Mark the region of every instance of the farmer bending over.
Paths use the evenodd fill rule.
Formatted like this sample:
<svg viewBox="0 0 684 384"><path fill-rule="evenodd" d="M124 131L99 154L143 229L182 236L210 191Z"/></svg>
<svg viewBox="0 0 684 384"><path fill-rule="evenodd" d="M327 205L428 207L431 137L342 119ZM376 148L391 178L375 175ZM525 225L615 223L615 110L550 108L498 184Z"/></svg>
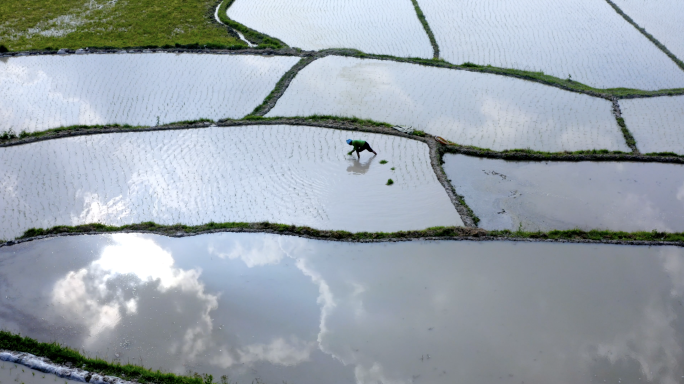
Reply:
<svg viewBox="0 0 684 384"><path fill-rule="evenodd" d="M346 140L347 144L354 146L353 147L353 149L347 154L350 155L355 151L356 151L358 159L360 159L360 152L367 150L374 153L376 156L377 154L370 146L366 141L360 140L354 140L348 139Z"/></svg>

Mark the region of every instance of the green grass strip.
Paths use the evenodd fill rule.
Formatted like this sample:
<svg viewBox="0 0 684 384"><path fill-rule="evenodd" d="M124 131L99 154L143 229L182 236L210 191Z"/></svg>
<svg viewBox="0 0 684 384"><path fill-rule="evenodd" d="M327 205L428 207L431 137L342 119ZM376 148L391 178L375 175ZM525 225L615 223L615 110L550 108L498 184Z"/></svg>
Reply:
<svg viewBox="0 0 684 384"><path fill-rule="evenodd" d="M499 230L489 231L479 228L455 227L433 227L421 230L390 232L353 232L333 230L320 230L309 227L266 222L250 223L240 222L210 223L194 226L178 224L172 225L163 225L152 222L117 226L110 226L98 223L73 226L56 226L48 229L32 228L26 231L19 239L26 239L40 236L66 234L108 233L119 232L147 232L173 236L217 232L263 232L301 236L325 240L361 241L368 240L390 240L432 238L442 238L527 239L582 240L609 241L618 241L677 242L684 243L684 233L674 233L654 231L625 232L621 231L599 230L586 231L577 229L530 232L522 231Z"/></svg>
<svg viewBox="0 0 684 384"><path fill-rule="evenodd" d="M417 16L429 38L431 44L433 48L433 59L439 59L440 51L435 37L417 1L418 0L411 0L415 9Z"/></svg>
<svg viewBox="0 0 684 384"><path fill-rule="evenodd" d="M23 337L6 331L0 331L0 349L29 353L38 356L45 357L57 364L68 365L104 375L117 376L129 381L134 380L140 383L173 384L211 384L214 378L210 375L188 377L154 371L138 366L129 364L123 365L116 363L111 363L99 358L90 358L86 357L76 350L56 343L43 343L27 337Z"/></svg>
<svg viewBox="0 0 684 384"><path fill-rule="evenodd" d="M218 11L218 17L223 23L240 32L244 35L246 39L253 43L257 43L257 48L269 48L276 49L285 48L289 47L285 43L278 39L254 30L242 24L232 20L227 15L227 9L232 5L235 0L224 0L220 5Z"/></svg>

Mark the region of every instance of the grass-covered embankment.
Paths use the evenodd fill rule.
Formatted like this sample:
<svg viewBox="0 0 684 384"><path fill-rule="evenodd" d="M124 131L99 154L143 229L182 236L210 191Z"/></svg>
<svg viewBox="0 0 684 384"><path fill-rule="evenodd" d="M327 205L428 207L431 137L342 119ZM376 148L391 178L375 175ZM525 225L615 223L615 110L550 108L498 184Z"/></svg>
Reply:
<svg viewBox="0 0 684 384"><path fill-rule="evenodd" d="M35 238L41 236L51 236L69 234L101 234L121 232L129 232L152 233L169 236L182 236L221 232L259 232L298 236L315 239L338 241L396 241L418 239L447 239L457 240L462 239L497 240L553 240L577 242L591 241L602 242L647 243L651 244L666 243L675 243L684 247L684 233L673 233L653 231L628 232L605 230L594 230L586 231L577 229L530 232L524 231L497 230L491 231L479 228L455 227L434 227L425 229L393 232L353 232L333 230L319 230L311 227L264 222L255 223L235 222L217 223L211 222L203 225L189 226L180 224L170 225L163 225L152 222L143 223L118 226L110 226L98 223L75 226L58 226L46 229L34 228L27 230L18 240Z"/></svg>
<svg viewBox="0 0 684 384"><path fill-rule="evenodd" d="M218 16L221 22L242 33L247 40L258 45L258 48L272 48L274 49L285 48L288 46L278 39L254 30L243 25L231 19L227 15L227 9L232 5L235 0L223 0L218 9Z"/></svg>
<svg viewBox="0 0 684 384"><path fill-rule="evenodd" d="M245 43L230 34L227 27L219 24L213 18L216 0L169 0L162 2L149 0L4 0L0 2L0 44L4 45L12 51L68 48L73 49L89 47L173 47L177 45L201 48L233 48L246 47Z"/></svg>
<svg viewBox="0 0 684 384"><path fill-rule="evenodd" d="M0 349L18 352L23 352L50 359L54 363L78 368L88 371L110 376L117 376L129 381L136 381L140 383L173 384L209 384L213 383L213 377L209 375L202 376L196 375L191 377L187 376L181 376L149 370L142 367L128 364L124 365L108 362L102 359L86 357L74 349L55 343L43 343L27 337L23 337L9 332L0 330Z"/></svg>

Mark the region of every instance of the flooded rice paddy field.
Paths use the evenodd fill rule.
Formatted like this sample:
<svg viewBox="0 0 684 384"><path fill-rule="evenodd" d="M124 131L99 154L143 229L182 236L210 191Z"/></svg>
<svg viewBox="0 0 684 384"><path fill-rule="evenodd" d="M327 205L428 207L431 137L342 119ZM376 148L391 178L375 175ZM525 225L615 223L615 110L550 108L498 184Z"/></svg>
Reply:
<svg viewBox="0 0 684 384"><path fill-rule="evenodd" d="M636 140L638 149L644 153L673 152L684 156L684 110L684 96L676 96L672 97L664 97L620 100L621 111L629 130Z"/></svg>
<svg viewBox="0 0 684 384"><path fill-rule="evenodd" d="M448 0L420 0L420 5L440 47L440 56L447 61L457 64L466 62L543 72L563 79L569 78L597 88L613 88L620 87L652 90L684 87L684 73L677 65L636 29L628 23L605 1L583 0L568 2L560 0L519 0L515 1L473 0L456 2ZM647 4L643 7L655 8L660 6L653 3L633 0ZM667 33L680 36L678 25ZM681 13L673 13L671 17L676 19Z"/></svg>
<svg viewBox="0 0 684 384"><path fill-rule="evenodd" d="M682 18L684 14L684 2L677 0L662 0L655 3L640 0L614 0L615 4L617 5L635 22L662 43L671 52L681 60L684 56L684 37L681 33L673 32L681 30Z"/></svg>
<svg viewBox="0 0 684 384"><path fill-rule="evenodd" d="M258 1L236 0L228 9L227 14L230 18L249 27L281 40L290 46L310 50L317 50L329 48L353 48L368 53L410 57L433 58L433 51L428 36L422 26L410 1L382 0L349 0L342 2L331 0L304 0L296 1L280 0Z"/></svg>
<svg viewBox="0 0 684 384"><path fill-rule="evenodd" d="M366 118L407 126L440 136L459 144L499 150L525 148L549 152L600 149L630 151L611 111L611 101L509 77L385 61L330 56L313 62L301 71L267 116L306 116L316 114Z"/></svg>
<svg viewBox="0 0 684 384"><path fill-rule="evenodd" d="M579 228L584 230L603 229L626 231L653 231L684 232L684 165L675 164L616 162L512 162L495 159L476 158L461 155L445 154L444 170L459 194L463 195L466 202L481 220L479 226L486 229L502 229L536 231L558 230Z"/></svg>
<svg viewBox="0 0 684 384"><path fill-rule="evenodd" d="M235 118L243 117L259 105L274 87L278 79L299 59L294 57L279 57L178 54L144 54L42 56L3 58L0 62L0 132L11 129L17 133L23 130L28 132L73 125L125 124L150 126L180 121L204 118L215 120L228 117Z"/></svg>
<svg viewBox="0 0 684 384"><path fill-rule="evenodd" d="M298 383L345 382L368 383L549 383L678 383L684 374L684 291L681 282L684 254L683 248L603 245L495 242L428 242L357 244L319 241L265 234L216 234L177 239L151 235L119 234L54 238L0 248L0 279L3 289L0 319L6 329L44 341L56 341L84 350L87 354L178 373L192 371L229 376L232 382Z"/></svg>
<svg viewBox="0 0 684 384"><path fill-rule="evenodd" d="M127 133L86 136L39 142L0 150L0 178L3 188L0 197L0 238L14 238L30 228L80 224L97 222L114 225L152 221L162 224L198 225L210 222L254 222L265 221L351 231L392 231L424 228L443 225L462 225L462 221L431 167L428 146L422 142L391 136L298 126L247 126L237 127ZM348 138L368 140L379 156L363 152L360 160L346 154L352 148L344 142ZM391 177L393 185L385 185Z"/></svg>

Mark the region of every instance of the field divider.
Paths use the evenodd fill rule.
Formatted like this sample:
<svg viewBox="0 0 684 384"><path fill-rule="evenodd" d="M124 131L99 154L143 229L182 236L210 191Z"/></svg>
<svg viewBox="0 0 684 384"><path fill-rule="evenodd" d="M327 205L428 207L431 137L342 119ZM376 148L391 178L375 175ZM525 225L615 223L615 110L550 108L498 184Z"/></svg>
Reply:
<svg viewBox="0 0 684 384"><path fill-rule="evenodd" d="M305 117L273 117L249 116L242 119L223 119L216 122L206 121L185 124L181 123L169 124L161 126L76 126L59 128L6 138L0 135L0 148L30 144L42 141L89 135L173 130L202 129L213 127L224 127L262 125L285 125L317 127L351 131L357 131L396 136L426 142L435 138L431 135L421 131L415 131L411 135L392 128L392 124L365 119L314 115ZM447 145L437 143L440 153L455 153L484 158L492 158L516 161L554 161L575 162L579 161L648 162L684 164L684 155L677 155L669 153L661 154L648 154L602 150L588 150L569 152L547 152L524 149L515 149L499 151L449 142Z"/></svg>
<svg viewBox="0 0 684 384"><path fill-rule="evenodd" d="M328 49L317 51L305 51L294 48L282 48L276 49L266 45L260 45L252 48L229 49L199 48L185 48L181 47L169 48L133 47L123 48L129 54L168 53L210 54L219 55L250 55L261 56L318 57L332 56L353 57L364 59L384 60L410 64L496 75L510 77L538 83L568 91L610 100L614 97L621 99L643 98L684 95L684 88L663 89L654 91L623 88L598 89L569 79L561 79L544 73L466 63L459 65L450 63L440 59L405 58L386 55L369 54L353 49ZM56 55L58 51L26 51L16 52L0 53L0 57ZM120 53L122 49L101 48L90 48L85 54L109 54ZM66 50L62 55L74 54L76 50Z"/></svg>
<svg viewBox="0 0 684 384"><path fill-rule="evenodd" d="M536 242L579 243L637 245L651 246L656 245L684 247L684 233L650 231L628 232L604 230L555 230L544 232L534 232L502 230L487 230L480 228L456 227L433 227L422 230L412 230L393 232L352 232L336 230L321 230L309 227L266 222L231 222L219 223L211 222L202 225L190 226L180 224L164 225L150 222L116 226L110 226L99 223L86 224L75 226L57 226L50 228L31 228L17 239L0 243L0 248L42 239L65 236L95 235L119 233L137 233L154 234L177 238L215 233L264 233L298 237L317 240L364 243L433 240L474 241L513 241Z"/></svg>
<svg viewBox="0 0 684 384"><path fill-rule="evenodd" d="M678 58L664 45L653 36L640 26L616 4L610 0L605 1L621 16L629 23L634 27L672 60L680 67L680 69L684 70L684 62Z"/></svg>
<svg viewBox="0 0 684 384"><path fill-rule="evenodd" d="M430 151L430 160L433 171L445 190L451 202L463 221L465 227L476 228L480 220L477 216L467 204L464 197L458 194L455 188L448 178L442 166L443 162L443 152L440 151L440 146L433 136L426 137L426 143L428 144Z"/></svg>
<svg viewBox="0 0 684 384"><path fill-rule="evenodd" d="M412 2L418 18L427 34L433 49L433 59L439 59L440 53L439 47L433 32L430 27L424 14L417 1L418 0L411 0Z"/></svg>
<svg viewBox="0 0 684 384"><path fill-rule="evenodd" d="M248 116L263 116L269 112L276 104L278 100L282 97L292 81L300 71L320 57L318 56L310 56L308 57L304 57L299 61L279 79L274 88L259 106L256 107Z"/></svg>
<svg viewBox="0 0 684 384"><path fill-rule="evenodd" d="M621 111L618 100L615 96L612 100L612 113L614 114L617 123L621 130L624 137L626 143L630 148L634 154L641 154L636 145L636 141L631 133L628 129L622 116Z"/></svg>

